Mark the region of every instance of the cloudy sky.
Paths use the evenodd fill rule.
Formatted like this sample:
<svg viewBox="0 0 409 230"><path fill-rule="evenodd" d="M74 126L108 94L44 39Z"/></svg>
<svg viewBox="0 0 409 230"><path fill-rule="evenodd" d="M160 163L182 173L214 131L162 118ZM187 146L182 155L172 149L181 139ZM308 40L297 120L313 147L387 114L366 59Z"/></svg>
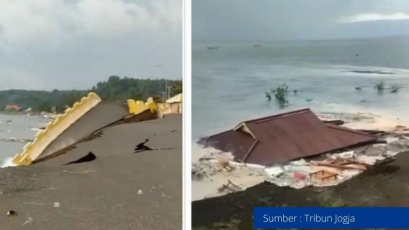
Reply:
<svg viewBox="0 0 409 230"><path fill-rule="evenodd" d="M182 0L28 0L0 0L0 90L13 88L34 89L55 89L90 88L99 81L105 80L112 75L125 76L139 78L162 78L181 79L182 69Z"/></svg>
<svg viewBox="0 0 409 230"><path fill-rule="evenodd" d="M409 0L403 0L205 0L192 0L193 34L194 41L233 40L292 40L315 39L335 39L354 38L409 35Z"/></svg>

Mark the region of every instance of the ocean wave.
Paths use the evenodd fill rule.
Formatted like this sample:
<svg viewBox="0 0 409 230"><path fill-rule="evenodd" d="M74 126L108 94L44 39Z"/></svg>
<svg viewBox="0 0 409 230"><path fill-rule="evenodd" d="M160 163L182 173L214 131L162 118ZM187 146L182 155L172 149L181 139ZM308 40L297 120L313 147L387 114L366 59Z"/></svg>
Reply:
<svg viewBox="0 0 409 230"><path fill-rule="evenodd" d="M388 72L377 70L352 70L350 71L341 71L344 72L356 73L361 74L374 74L387 75L391 75L396 74L392 72Z"/></svg>
<svg viewBox="0 0 409 230"><path fill-rule="evenodd" d="M280 80L287 81L289 76L293 79L300 79L305 80L304 76L325 77L334 77L347 76L355 77L359 76L368 77L376 77L383 76L387 77L391 76L396 77L409 77L409 69L384 67L380 66L358 66L334 64L319 64L289 65L275 64L273 65L265 65L253 70L251 74L246 75L246 80L263 79L271 79L272 77L275 79L279 78ZM237 76L234 77L237 81Z"/></svg>
<svg viewBox="0 0 409 230"><path fill-rule="evenodd" d="M342 65L331 65L330 68L340 70L340 72L345 72L350 73L361 74L382 75L394 75L405 74L409 74L409 69L399 68L394 68L379 66L362 66Z"/></svg>
<svg viewBox="0 0 409 230"><path fill-rule="evenodd" d="M7 158L2 161L1 160L0 168L1 168L13 167L18 166L12 162L12 159L14 159L10 157L8 158Z"/></svg>

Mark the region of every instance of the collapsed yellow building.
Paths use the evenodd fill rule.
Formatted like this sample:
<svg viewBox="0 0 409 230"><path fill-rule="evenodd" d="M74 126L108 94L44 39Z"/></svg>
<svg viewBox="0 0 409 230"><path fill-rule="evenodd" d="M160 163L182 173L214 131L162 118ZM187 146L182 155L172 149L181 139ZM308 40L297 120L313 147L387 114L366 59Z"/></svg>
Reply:
<svg viewBox="0 0 409 230"><path fill-rule="evenodd" d="M170 114L180 114L182 113L183 105L183 97L182 93L179 94L167 100L163 103L158 103L157 105L159 112L161 115Z"/></svg>
<svg viewBox="0 0 409 230"><path fill-rule="evenodd" d="M46 126L44 130L39 131L33 141L24 146L23 151L15 156L12 160L14 164L19 166L32 164L50 159L66 152L66 150L79 143L98 134L106 128L123 123L137 122L161 118L165 114L169 114L167 105L156 104L151 97L146 102L129 99L126 106L118 104L103 102L96 93L90 93L64 112L64 114L60 115Z"/></svg>

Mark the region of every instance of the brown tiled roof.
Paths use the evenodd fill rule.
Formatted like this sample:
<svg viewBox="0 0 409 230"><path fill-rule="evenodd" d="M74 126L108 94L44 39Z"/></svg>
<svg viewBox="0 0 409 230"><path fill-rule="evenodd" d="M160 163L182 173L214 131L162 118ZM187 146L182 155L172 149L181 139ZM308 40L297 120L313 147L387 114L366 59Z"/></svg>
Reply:
<svg viewBox="0 0 409 230"><path fill-rule="evenodd" d="M308 109L304 109L287 113L242 122L235 129L208 137L206 141L206 146L211 146L221 150L232 153L237 161L265 165L286 162L296 159L330 152L361 144L372 142L376 140L375 136L322 122L317 116Z"/></svg>

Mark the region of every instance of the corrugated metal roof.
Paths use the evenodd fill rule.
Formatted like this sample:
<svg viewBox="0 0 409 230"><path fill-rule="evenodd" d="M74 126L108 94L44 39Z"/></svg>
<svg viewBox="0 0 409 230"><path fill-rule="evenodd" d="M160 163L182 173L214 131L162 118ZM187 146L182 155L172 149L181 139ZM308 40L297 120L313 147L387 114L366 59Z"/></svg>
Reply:
<svg viewBox="0 0 409 230"><path fill-rule="evenodd" d="M236 160L254 164L267 165L275 163L287 162L296 159L325 153L357 145L372 142L376 140L375 136L322 122L317 116L308 109L305 109L243 122L238 126L232 130L208 137L206 141L206 146L211 146L226 152L230 152L234 155Z"/></svg>

